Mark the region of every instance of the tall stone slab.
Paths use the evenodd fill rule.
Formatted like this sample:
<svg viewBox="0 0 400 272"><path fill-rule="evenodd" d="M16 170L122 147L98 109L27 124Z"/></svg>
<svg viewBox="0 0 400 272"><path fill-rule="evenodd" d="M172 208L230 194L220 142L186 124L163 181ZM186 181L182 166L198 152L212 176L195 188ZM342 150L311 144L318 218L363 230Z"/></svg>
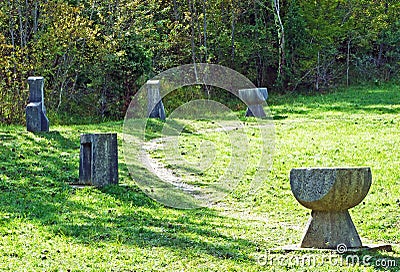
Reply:
<svg viewBox="0 0 400 272"><path fill-rule="evenodd" d="M28 77L29 91L30 92L29 99L29 103L26 108L26 122L27 130L31 132L49 132L49 121L46 115L46 109L44 103L44 77Z"/></svg>
<svg viewBox="0 0 400 272"><path fill-rule="evenodd" d="M160 81L158 80L148 80L146 84L148 102L148 106L147 108L148 112L148 116L151 118L158 118L162 120L165 120L166 116L165 117L165 112L162 100L161 101L160 90Z"/></svg>

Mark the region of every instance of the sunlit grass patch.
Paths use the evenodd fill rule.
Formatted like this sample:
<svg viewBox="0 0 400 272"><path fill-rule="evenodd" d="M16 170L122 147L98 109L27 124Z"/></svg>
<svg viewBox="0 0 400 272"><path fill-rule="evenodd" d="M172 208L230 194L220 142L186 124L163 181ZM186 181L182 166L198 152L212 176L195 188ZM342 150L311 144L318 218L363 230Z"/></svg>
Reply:
<svg viewBox="0 0 400 272"><path fill-rule="evenodd" d="M168 208L154 201L139 189L128 172L122 142L122 122L75 126L52 126L50 133L27 133L22 126L0 126L0 271L133 271L137 270L190 271L367 271L381 270L398 271L400 263L400 247L394 246L394 253L379 252L371 253L374 259L396 260L398 266L383 268L376 263L339 266L329 262L317 267L305 267L288 259L302 256L307 253L272 253L273 259L285 262L263 263L269 249L299 242L310 212L300 205L292 195L288 177L290 169L297 167L340 166L368 166L372 168L373 182L369 193L361 204L349 211L363 242L400 244L400 142L399 87L389 86L355 88L321 96L275 97L272 93L268 102L275 117L275 146L272 166L255 191L251 191L250 185L256 173L259 161L265 159L258 148L261 138L255 120L239 117L247 129L241 134L236 134L238 143L247 143L245 165L236 185L228 195L209 208L186 210ZM212 185L226 173L234 156L233 148L237 148L230 139L228 131L218 130L219 126L211 120L200 120L185 125L178 138L178 147L173 154L190 164L192 168L183 168L183 161L171 160L170 153L161 147L151 150L150 155L187 182L199 186ZM80 133L117 132L119 140L119 169L120 185L100 189L94 188L74 189L68 185L78 180ZM160 140L165 122L150 120L146 132L147 142ZM330 253L318 253L318 258L329 258ZM361 258L370 253L359 253Z"/></svg>

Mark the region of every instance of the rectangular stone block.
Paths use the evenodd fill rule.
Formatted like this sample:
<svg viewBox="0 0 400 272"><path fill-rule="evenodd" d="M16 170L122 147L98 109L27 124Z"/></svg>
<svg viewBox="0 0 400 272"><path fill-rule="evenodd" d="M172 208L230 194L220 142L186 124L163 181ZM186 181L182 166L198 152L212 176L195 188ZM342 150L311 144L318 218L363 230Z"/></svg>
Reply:
<svg viewBox="0 0 400 272"><path fill-rule="evenodd" d="M40 102L36 102L32 103L29 103L26 108L26 122L27 130L31 132L40 132L42 128L42 117L41 115L42 111L41 109L42 107Z"/></svg>
<svg viewBox="0 0 400 272"><path fill-rule="evenodd" d="M118 184L118 161L117 138L117 134L82 134L81 137L80 158L79 177L79 184L84 185L92 185L97 187L101 187L112 184Z"/></svg>
<svg viewBox="0 0 400 272"><path fill-rule="evenodd" d="M150 80L146 83L148 102L148 114L150 118L158 118L162 120L165 120L166 116L165 115L165 111L160 94L160 81L158 80Z"/></svg>
<svg viewBox="0 0 400 272"><path fill-rule="evenodd" d="M44 105L44 77L28 77L29 90L30 94L29 97L29 103L26 109L26 122L27 130L31 132L49 132L49 121L46 115L46 109Z"/></svg>
<svg viewBox="0 0 400 272"><path fill-rule="evenodd" d="M43 102L44 100L44 78L42 77L28 77L29 91L30 91L29 102Z"/></svg>

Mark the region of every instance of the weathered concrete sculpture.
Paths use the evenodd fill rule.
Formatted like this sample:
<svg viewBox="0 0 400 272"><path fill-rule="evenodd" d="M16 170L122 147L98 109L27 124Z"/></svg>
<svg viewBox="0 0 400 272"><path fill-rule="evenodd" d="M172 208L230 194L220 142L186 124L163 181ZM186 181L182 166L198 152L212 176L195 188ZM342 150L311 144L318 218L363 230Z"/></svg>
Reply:
<svg viewBox="0 0 400 272"><path fill-rule="evenodd" d="M160 90L160 81L158 80L150 80L146 83L148 102L148 114L150 118L158 118L162 120L165 120L166 116L165 117L165 112L162 100L161 101Z"/></svg>
<svg viewBox="0 0 400 272"><path fill-rule="evenodd" d="M372 183L372 177L370 168L307 168L292 169L290 173L290 181L291 189L295 197L303 206L312 210L305 234L304 235L300 247L303 248L336 249L338 245L344 244L349 248L358 248L362 247L362 243L350 216L348 209L358 205L366 196Z"/></svg>
<svg viewBox="0 0 400 272"><path fill-rule="evenodd" d="M93 185L97 187L102 187L111 184L118 184L118 162L117 139L117 134L82 134L81 137L80 158L79 177L79 185Z"/></svg>
<svg viewBox="0 0 400 272"><path fill-rule="evenodd" d="M267 100L268 96L267 88L255 88L253 89L243 89L239 90L239 98L245 102L248 106L245 117L246 116L252 116L261 118L265 118L266 116L263 107L264 102Z"/></svg>
<svg viewBox="0 0 400 272"><path fill-rule="evenodd" d="M28 80L30 94L29 99L29 103L26 108L26 122L27 130L31 132L49 132L49 121L46 115L46 109L44 103L44 77L29 77Z"/></svg>

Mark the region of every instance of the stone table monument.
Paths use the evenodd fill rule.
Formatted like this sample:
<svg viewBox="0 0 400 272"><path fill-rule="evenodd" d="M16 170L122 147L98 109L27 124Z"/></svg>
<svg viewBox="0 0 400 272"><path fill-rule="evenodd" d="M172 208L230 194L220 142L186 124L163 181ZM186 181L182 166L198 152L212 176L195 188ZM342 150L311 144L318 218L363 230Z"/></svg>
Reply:
<svg viewBox="0 0 400 272"><path fill-rule="evenodd" d="M148 116L151 118L158 118L162 120L165 120L166 116L165 117L165 112L162 100L161 101L160 90L160 81L158 80L150 80L146 83L148 102Z"/></svg>
<svg viewBox="0 0 400 272"><path fill-rule="evenodd" d="M301 205L312 210L306 231L301 242L300 248L335 249L340 245L344 245L348 248L362 248L362 243L348 211L351 208L359 204L366 196L371 185L372 180L371 169L366 167L364 168L306 168L292 169L290 173L290 183L292 192Z"/></svg>
<svg viewBox="0 0 400 272"><path fill-rule="evenodd" d="M81 143L80 152L79 181L79 185L93 185L97 187L102 187L111 184L118 184L118 162L117 139L117 134L113 133L111 134L82 134L80 140Z"/></svg>
<svg viewBox="0 0 400 272"><path fill-rule="evenodd" d="M44 77L29 77L28 80L30 94L29 99L29 103L26 108L26 122L27 130L31 132L49 132L49 121L46 115L46 109L44 103Z"/></svg>
<svg viewBox="0 0 400 272"><path fill-rule="evenodd" d="M246 111L246 117L251 116L262 118L266 118L266 115L263 108L263 104L264 104L268 97L268 95L267 88L254 88L252 89L243 89L239 90L239 98L245 102L248 106L247 110Z"/></svg>

